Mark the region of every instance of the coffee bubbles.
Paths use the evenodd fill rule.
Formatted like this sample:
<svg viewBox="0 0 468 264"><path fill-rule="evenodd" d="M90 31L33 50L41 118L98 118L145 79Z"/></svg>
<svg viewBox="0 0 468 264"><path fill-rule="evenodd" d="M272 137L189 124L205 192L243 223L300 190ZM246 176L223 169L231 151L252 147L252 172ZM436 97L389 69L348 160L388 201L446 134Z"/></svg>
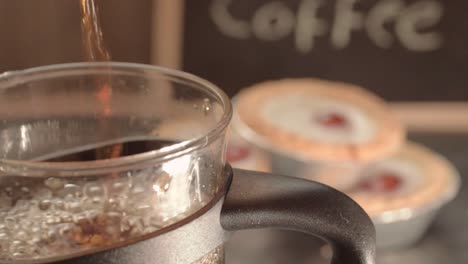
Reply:
<svg viewBox="0 0 468 264"><path fill-rule="evenodd" d="M0 260L36 259L70 254L92 248L107 246L156 231L181 219L201 208L206 203L201 196L189 197L189 193L200 193L200 190L190 190L199 187L192 182L198 175L186 176L191 173L197 173L192 164L196 162L191 156L184 156L168 162L165 166L156 166L138 170L116 174L102 175L98 177L80 177L62 178L56 177L42 178L14 177L6 176L1 180L0 201Z"/></svg>

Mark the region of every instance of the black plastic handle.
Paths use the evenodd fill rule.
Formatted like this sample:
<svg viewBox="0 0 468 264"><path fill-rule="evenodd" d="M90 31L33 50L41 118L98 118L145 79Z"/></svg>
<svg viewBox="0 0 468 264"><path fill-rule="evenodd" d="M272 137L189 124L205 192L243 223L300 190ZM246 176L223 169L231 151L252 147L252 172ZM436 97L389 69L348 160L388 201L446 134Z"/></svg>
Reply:
<svg viewBox="0 0 468 264"><path fill-rule="evenodd" d="M321 184L301 179L242 170L234 169L234 176L226 197L221 214L221 225L228 231L269 227L299 231L320 237L329 243L333 249L332 264L375 264L375 229L370 219L360 206L347 196L331 188Z"/></svg>

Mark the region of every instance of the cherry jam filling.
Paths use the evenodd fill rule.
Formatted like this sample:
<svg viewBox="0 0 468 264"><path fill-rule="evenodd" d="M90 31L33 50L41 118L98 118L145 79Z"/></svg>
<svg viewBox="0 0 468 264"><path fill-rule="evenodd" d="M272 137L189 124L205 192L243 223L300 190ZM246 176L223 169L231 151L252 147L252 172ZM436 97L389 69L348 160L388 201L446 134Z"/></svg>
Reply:
<svg viewBox="0 0 468 264"><path fill-rule="evenodd" d="M243 160L249 156L250 152L248 148L244 146L234 145L229 145L227 149L227 161L233 163L233 162L237 162Z"/></svg>
<svg viewBox="0 0 468 264"><path fill-rule="evenodd" d="M330 112L322 114L316 116L315 121L322 125L323 126L329 128L337 128L341 129L345 128L349 128L350 125L349 121L343 114L335 112Z"/></svg>
<svg viewBox="0 0 468 264"><path fill-rule="evenodd" d="M372 177L362 182L359 187L364 190L368 191L383 192L392 192L398 190L401 186L403 182L402 178L397 174L392 172L384 172L386 173L382 173L377 176Z"/></svg>

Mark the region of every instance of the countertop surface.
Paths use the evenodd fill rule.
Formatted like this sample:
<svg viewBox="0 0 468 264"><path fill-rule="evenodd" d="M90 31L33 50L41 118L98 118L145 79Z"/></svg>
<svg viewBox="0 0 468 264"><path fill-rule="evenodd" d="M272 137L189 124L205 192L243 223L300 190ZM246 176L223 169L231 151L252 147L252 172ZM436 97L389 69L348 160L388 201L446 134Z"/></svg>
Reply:
<svg viewBox="0 0 468 264"><path fill-rule="evenodd" d="M394 250L377 250L377 264L400 264L404 263L421 264L464 264L468 262L468 140L468 134L412 134L409 139L423 144L444 155L457 167L462 178L462 184L460 192L456 198L441 210L425 235L419 242L409 248ZM226 264L267 264L285 263L310 264L314 263L323 264L329 263L329 252L322 241L316 238L294 232L265 230L256 230L252 231L244 231L236 233L226 247Z"/></svg>

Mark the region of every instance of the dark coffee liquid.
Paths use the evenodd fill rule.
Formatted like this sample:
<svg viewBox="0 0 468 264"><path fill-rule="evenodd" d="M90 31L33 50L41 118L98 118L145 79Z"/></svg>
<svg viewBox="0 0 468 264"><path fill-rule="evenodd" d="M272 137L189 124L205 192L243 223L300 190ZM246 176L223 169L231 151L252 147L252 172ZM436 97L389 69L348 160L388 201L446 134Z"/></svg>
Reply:
<svg viewBox="0 0 468 264"><path fill-rule="evenodd" d="M119 143L121 150L119 156L109 155L103 155L111 159L115 158L128 156L161 149L162 148L174 144L174 141L162 140L136 140ZM72 153L49 159L46 159L46 161L51 162L72 162L89 161L93 161L102 159L102 153L111 150L111 146L115 146L117 144L108 144L97 147L91 148L84 150Z"/></svg>
<svg viewBox="0 0 468 264"><path fill-rule="evenodd" d="M14 174L2 176L0 183L1 204L0 227L0 263L49 263L53 257L65 257L90 250L102 250L119 246L128 241L135 241L175 223L197 212L212 199L211 191L215 188L208 189L203 175L209 176L215 174L189 169L195 164L210 161L206 159L193 159L193 155L187 155L163 163L159 163L128 169L113 170L109 173L98 171L92 175L78 171L71 177L57 175L53 173L44 177L18 177ZM98 153L114 145L122 146L119 157L132 155L160 149L175 142L148 137L140 138L131 137L112 141L70 146L70 148L56 149L51 148L50 153L36 159L36 161L72 162L89 161L99 159Z"/></svg>

